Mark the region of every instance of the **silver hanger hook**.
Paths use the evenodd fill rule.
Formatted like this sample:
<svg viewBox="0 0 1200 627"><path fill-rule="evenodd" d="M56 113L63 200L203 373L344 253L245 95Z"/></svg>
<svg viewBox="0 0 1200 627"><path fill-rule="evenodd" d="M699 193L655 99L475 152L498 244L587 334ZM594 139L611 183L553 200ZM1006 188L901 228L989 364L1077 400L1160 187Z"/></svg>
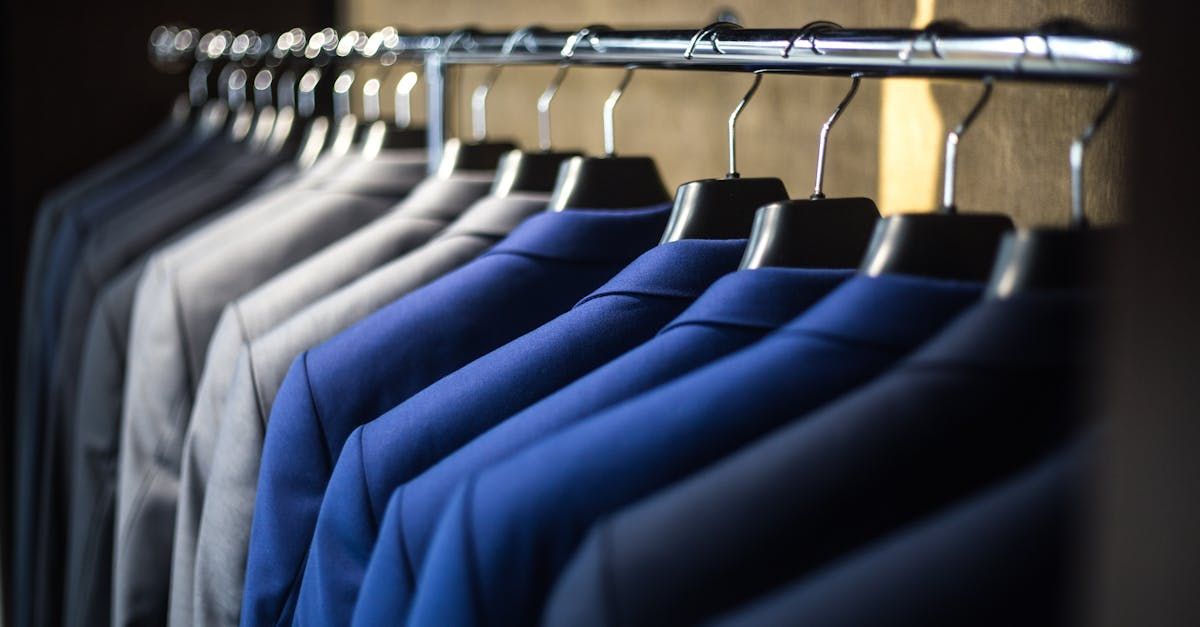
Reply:
<svg viewBox="0 0 1200 627"><path fill-rule="evenodd" d="M553 100L566 77L569 66L565 64L559 65L553 78L537 100L539 149L543 151L550 151L552 147L551 120L550 108Z"/></svg>
<svg viewBox="0 0 1200 627"><path fill-rule="evenodd" d="M356 75L355 70L348 68L339 73L334 82L333 89L333 119L338 121L350 113L350 94Z"/></svg>
<svg viewBox="0 0 1200 627"><path fill-rule="evenodd" d="M763 74L756 72L752 84L728 118L728 134L729 168L726 178L739 178L740 175L737 170L736 163L736 123L742 112L757 90L762 80Z"/></svg>
<svg viewBox="0 0 1200 627"><path fill-rule="evenodd" d="M236 110L242 107L246 102L246 87L248 82L248 78L245 70L240 67L235 67L229 74L227 80L226 94L227 102L231 110Z"/></svg>
<svg viewBox="0 0 1200 627"><path fill-rule="evenodd" d="M412 94L419 81L419 73L410 70L403 75L397 83L394 92L394 122L396 127L402 129L408 129L412 122Z"/></svg>
<svg viewBox="0 0 1200 627"><path fill-rule="evenodd" d="M898 55L899 59L907 64L911 60L917 44L922 41L929 41L931 51L936 58L943 58L939 45L939 38L942 33L965 29L965 24L956 20L936 20L929 23L912 39L905 46Z"/></svg>
<svg viewBox="0 0 1200 627"><path fill-rule="evenodd" d="M490 68L483 81L473 90L471 99L472 121L472 134L475 141L484 141L487 136L487 113L486 109L488 96L502 69L502 65L495 65Z"/></svg>
<svg viewBox="0 0 1200 627"><path fill-rule="evenodd" d="M700 41L711 35L710 43L714 52L720 54L724 54L720 48L717 36L723 30L739 29L743 27L736 22L726 21L715 21L700 29L693 35L685 51L684 56L684 60L692 60L695 49Z"/></svg>
<svg viewBox="0 0 1200 627"><path fill-rule="evenodd" d="M953 214L957 211L955 205L956 181L956 167L958 147L962 137L970 127L991 97L994 86L994 78L989 76L983 79L984 88L980 97L964 119L947 135L945 147L945 160L943 194L941 212L947 214Z"/></svg>
<svg viewBox="0 0 1200 627"><path fill-rule="evenodd" d="M862 73L851 74L851 87L823 125L819 137L816 177L813 193L810 195L810 199L817 200L825 198L823 187L828 140L831 129L844 112L845 109L854 98L860 85Z"/></svg>
<svg viewBox="0 0 1200 627"><path fill-rule="evenodd" d="M487 99L502 69L502 63L493 66L480 84L473 90L471 99L472 117L472 134L475 141L484 141L487 136ZM502 57L508 57L516 45L539 29L539 27L529 27L515 31L506 39L501 50Z"/></svg>
<svg viewBox="0 0 1200 627"><path fill-rule="evenodd" d="M363 83L361 91L363 120L367 122L373 122L379 120L381 113L381 103L380 99L381 81L378 77L371 77Z"/></svg>
<svg viewBox="0 0 1200 627"><path fill-rule="evenodd" d="M272 106L273 102L272 88L275 80L275 69L268 67L262 69L255 75L253 83L254 102L255 108L260 110Z"/></svg>
<svg viewBox="0 0 1200 627"><path fill-rule="evenodd" d="M594 35L604 31L611 30L609 26L601 24L594 24L583 27L567 38L559 55L566 60L572 58L578 45L583 39Z"/></svg>
<svg viewBox="0 0 1200 627"><path fill-rule="evenodd" d="M618 85L610 94L604 103L603 112L603 128L604 150L606 158L615 156L615 130L614 115L616 106L632 78L636 66L626 66L622 79Z"/></svg>
<svg viewBox="0 0 1200 627"><path fill-rule="evenodd" d="M300 77L297 87L297 100L296 104L297 112L301 117L309 117L315 112L315 89L321 79L322 69L318 67L312 67Z"/></svg>
<svg viewBox="0 0 1200 627"><path fill-rule="evenodd" d="M806 40L809 44L810 51L818 55L826 54L818 48L815 43L816 36L820 34L842 30L843 27L836 23L830 21L818 20L809 23L801 27L798 33L794 38L790 39L782 52L783 59L789 58L792 51L797 41Z"/></svg>
<svg viewBox="0 0 1200 627"><path fill-rule="evenodd" d="M557 68L555 75L537 100L539 149L547 152L552 149L551 113L551 105L568 72L569 66L565 61L573 56L580 41L592 34L609 28L603 25L591 25L580 29L568 37L559 55L565 60Z"/></svg>
<svg viewBox="0 0 1200 627"><path fill-rule="evenodd" d="M1118 95L1117 85L1114 81L1108 85L1106 98L1100 109L1091 122L1077 138L1072 143L1069 155L1071 182L1071 227L1080 229L1086 228L1088 224L1084 209L1084 153L1095 134L1114 110Z"/></svg>

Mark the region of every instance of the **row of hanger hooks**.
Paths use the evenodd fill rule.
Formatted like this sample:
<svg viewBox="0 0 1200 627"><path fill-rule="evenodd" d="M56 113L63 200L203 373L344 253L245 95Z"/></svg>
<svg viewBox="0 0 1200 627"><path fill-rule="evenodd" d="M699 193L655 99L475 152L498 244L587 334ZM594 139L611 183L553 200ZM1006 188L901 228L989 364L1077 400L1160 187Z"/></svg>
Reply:
<svg viewBox="0 0 1200 627"><path fill-rule="evenodd" d="M1083 150L1115 104L1118 82L1133 74L1140 53L1119 39L1097 34L1075 21L1056 20L1028 32L977 32L958 22L936 21L917 31L848 29L827 20L813 21L797 29L748 29L726 17L694 30L620 31L598 23L568 33L531 25L508 33L490 33L467 27L446 33L412 34L390 26L374 32L351 31L341 34L329 28L310 33L295 28L275 35L160 27L150 37L151 59L162 69L191 65L189 92L193 105L208 98L209 76L217 64L225 61L217 81L219 96L236 106L250 99L259 108L272 101L272 85L280 108L295 105L303 116L311 113L320 72L329 65L344 64L333 84L335 118L350 111L350 93L358 78L354 63L372 59L385 68L407 60L415 65L395 83L393 123L402 129L412 125L412 95L419 81L418 70L426 72L428 144L435 153L444 138L448 106L443 73L449 65L484 64L492 66L470 94L471 138L482 142L488 137L487 100L504 66L553 63L557 70L536 101L539 150L552 150L551 107L573 65L618 65L625 71L603 104L601 120L604 155L616 155L615 112L637 69L648 67L748 71L753 81L727 119L728 178L738 178L736 122L757 91L765 73L811 73L848 76L851 86L820 129L813 199L822 199L829 133L854 98L864 77L915 75L969 77L982 81L981 96L946 137L941 212L954 214L959 143L988 103L998 78L1107 83L1108 95L1093 123L1073 143L1070 155L1074 223L1084 224L1082 204ZM366 119L379 118L382 83L376 75L361 83L362 110ZM313 65L295 81L277 68L294 58ZM895 51L891 67L880 60L888 50ZM263 68L251 78L245 68L258 64Z"/></svg>

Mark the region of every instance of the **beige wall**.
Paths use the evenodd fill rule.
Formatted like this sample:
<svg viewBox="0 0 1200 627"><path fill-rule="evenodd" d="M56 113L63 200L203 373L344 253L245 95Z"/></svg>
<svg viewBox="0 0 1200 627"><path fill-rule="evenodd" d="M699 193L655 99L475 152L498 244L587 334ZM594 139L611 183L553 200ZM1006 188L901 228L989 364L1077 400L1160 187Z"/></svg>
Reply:
<svg viewBox="0 0 1200 627"><path fill-rule="evenodd" d="M1071 16L1101 27L1125 28L1128 11L1120 0L1053 0L1035 3L976 0L821 0L806 2L775 0L398 0L345 0L342 24L357 27L395 26L412 29L444 29L468 26L507 30L533 24L570 29L585 25L701 27L722 8L731 7L748 27L798 27L814 19L828 19L849 27L923 26L929 19L958 19L977 27L1030 27L1050 18ZM998 211L1011 214L1020 224L1063 224L1068 211L1067 147L1104 97L1101 88L1002 83L960 149L959 206L965 211ZM869 195L886 211L930 209L937 203L944 133L971 105L981 88L971 81L867 80L832 135L826 181L828 195ZM725 119L752 79L748 75L640 70L617 111L617 149L624 154L653 154L669 185L725 173ZM850 84L846 78L769 75L739 121L739 170L746 176L779 176L794 196L806 196L812 187L818 129ZM593 153L601 150L600 105L619 77L620 70L584 68L571 71L553 106L555 147L578 148ZM554 71L550 68L509 68L501 75L488 104L491 135L512 137L528 147L537 145L535 100ZM1098 222L1113 222L1121 205L1123 141L1127 104L1123 102L1088 154L1088 214ZM484 70L475 68L462 72L461 84L470 90ZM464 102L458 106L458 128L468 132L468 115Z"/></svg>

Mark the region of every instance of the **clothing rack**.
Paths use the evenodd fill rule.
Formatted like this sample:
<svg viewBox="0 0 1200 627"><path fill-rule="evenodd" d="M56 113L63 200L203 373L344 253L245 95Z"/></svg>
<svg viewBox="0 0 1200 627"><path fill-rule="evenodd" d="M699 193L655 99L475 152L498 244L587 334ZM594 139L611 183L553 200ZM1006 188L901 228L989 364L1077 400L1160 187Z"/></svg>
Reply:
<svg viewBox="0 0 1200 627"><path fill-rule="evenodd" d="M1032 30L974 30L956 23L936 22L923 29L846 29L826 21L790 29L748 29L729 22L717 22L701 29L624 30L592 25L576 31L551 31L536 27L509 32L487 32L465 29L447 33L403 34L392 28L341 47L333 29L323 30L316 52L326 56L407 59L423 62L427 99L426 123L431 167L435 167L445 140L448 107L446 73L454 65L574 65L839 76L948 78L1041 81L1060 83L1099 83L1126 80L1135 74L1140 51L1118 37L1091 32L1075 24L1058 23ZM225 45L223 50L209 50L209 58L228 56L233 45ZM165 46L173 55L189 54L187 46ZM291 51L302 55L306 49L302 43ZM192 36L198 48L202 40Z"/></svg>

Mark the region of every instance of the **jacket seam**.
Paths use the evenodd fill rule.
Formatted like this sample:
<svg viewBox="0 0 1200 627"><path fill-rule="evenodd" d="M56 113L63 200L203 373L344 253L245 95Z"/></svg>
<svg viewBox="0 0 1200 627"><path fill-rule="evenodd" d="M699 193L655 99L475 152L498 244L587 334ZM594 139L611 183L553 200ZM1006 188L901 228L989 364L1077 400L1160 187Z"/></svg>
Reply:
<svg viewBox="0 0 1200 627"><path fill-rule="evenodd" d="M393 496L395 507L394 513L397 523L402 565L410 590L415 589L415 576L413 559L410 553L411 549L407 539L403 515L404 509L405 485L400 485Z"/></svg>

